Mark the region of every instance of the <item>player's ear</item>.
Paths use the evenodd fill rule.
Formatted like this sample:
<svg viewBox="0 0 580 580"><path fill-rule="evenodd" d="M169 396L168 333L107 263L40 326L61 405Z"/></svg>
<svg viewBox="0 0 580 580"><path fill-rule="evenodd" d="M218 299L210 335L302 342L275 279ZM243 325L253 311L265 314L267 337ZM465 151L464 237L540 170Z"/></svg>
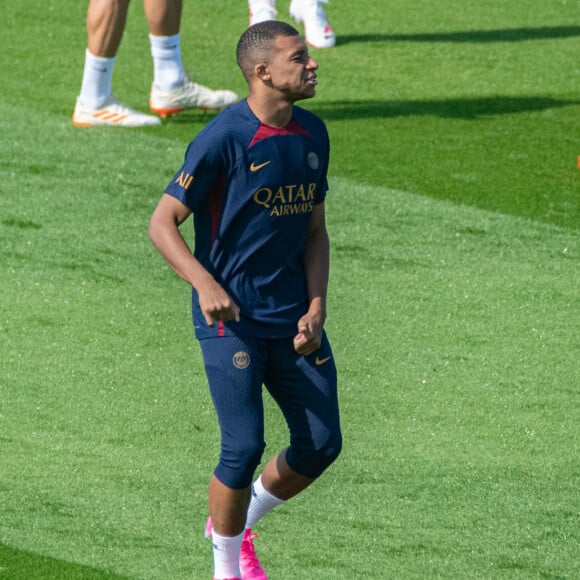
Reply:
<svg viewBox="0 0 580 580"><path fill-rule="evenodd" d="M259 79L263 81L267 81L271 80L270 72L267 63L257 63L254 68L255 76Z"/></svg>

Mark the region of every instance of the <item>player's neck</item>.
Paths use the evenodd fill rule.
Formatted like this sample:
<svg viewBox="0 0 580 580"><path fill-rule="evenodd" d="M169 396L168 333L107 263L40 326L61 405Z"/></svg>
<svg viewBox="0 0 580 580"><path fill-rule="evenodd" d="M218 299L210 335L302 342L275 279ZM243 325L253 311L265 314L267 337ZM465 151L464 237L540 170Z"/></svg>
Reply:
<svg viewBox="0 0 580 580"><path fill-rule="evenodd" d="M292 115L293 104L285 101L274 101L259 98L253 95L249 95L246 102L254 114L262 123L276 127L283 127L291 121Z"/></svg>

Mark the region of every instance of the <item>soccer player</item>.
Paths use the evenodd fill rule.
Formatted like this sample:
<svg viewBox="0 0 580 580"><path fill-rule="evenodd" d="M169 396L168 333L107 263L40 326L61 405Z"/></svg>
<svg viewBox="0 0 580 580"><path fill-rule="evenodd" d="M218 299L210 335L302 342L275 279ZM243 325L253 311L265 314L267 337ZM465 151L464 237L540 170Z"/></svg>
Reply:
<svg viewBox="0 0 580 580"><path fill-rule="evenodd" d="M328 3L328 0L292 0L290 6L290 15L299 23L304 23L306 41L312 46L316 48L326 48L333 47L336 42L336 37L334 32L328 21L324 8L321 4ZM248 0L250 15L250 24L254 24L262 21L275 19L277 14L276 5L276 0Z"/></svg>
<svg viewBox="0 0 580 580"><path fill-rule="evenodd" d="M85 62L80 94L77 99L73 116L73 125L81 126L106 125L124 127L155 126L160 124L160 119L156 116L141 113L118 101L112 92L112 76L117 54L125 27L129 4L129 0L90 0L87 16L88 45L85 55ZM183 0L144 0L144 7L149 26L151 51L153 59L154 77L150 95L150 107L153 112L163 117L178 113L189 108L219 109L238 101L237 94L227 90L213 90L196 83L185 73L181 58L180 37L180 26Z"/></svg>
<svg viewBox="0 0 580 580"><path fill-rule="evenodd" d="M342 445L337 394L337 377L333 354L324 330L329 267L329 243L325 222L329 141L323 121L293 103L315 96L318 66L296 29L285 23L270 20L252 26L240 36L236 58L250 89L247 98L219 113L188 146L182 167L176 173L151 216L149 238L174 271L192 286L193 319L221 432L220 460L209 483L209 513L205 533L212 538L215 579L263 580L267 578L254 549L252 529L262 517L312 484L337 457ZM290 432L290 445L270 459L252 484L265 447L264 430L263 384L281 409ZM193 214L196 247L193 256L178 228Z"/></svg>

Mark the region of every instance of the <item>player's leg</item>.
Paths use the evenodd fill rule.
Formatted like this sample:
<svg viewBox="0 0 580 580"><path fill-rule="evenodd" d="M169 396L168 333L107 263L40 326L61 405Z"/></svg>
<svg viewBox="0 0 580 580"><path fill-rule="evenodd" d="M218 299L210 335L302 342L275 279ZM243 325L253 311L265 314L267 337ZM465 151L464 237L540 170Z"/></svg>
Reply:
<svg viewBox="0 0 580 580"><path fill-rule="evenodd" d="M185 72L182 62L180 34L180 28L182 13L182 0L144 0L145 13L149 24L151 50L154 67L154 76L150 97L150 109L163 117L175 114L190 108L219 109L237 101L238 97L234 92L225 90L214 90L194 82Z"/></svg>
<svg viewBox="0 0 580 580"><path fill-rule="evenodd" d="M276 485L282 485L285 479L293 479L292 470L308 478L316 479L333 463L340 453L342 445L337 387L337 373L332 351L327 337L324 333L319 350L307 356L297 355L289 345L281 344L287 351L286 359L290 364L288 369L280 371L266 384L280 406L290 427L291 443L285 455L285 461L292 471L288 472L280 469L280 482Z"/></svg>
<svg viewBox="0 0 580 580"><path fill-rule="evenodd" d="M182 14L182 0L144 0L144 8L149 27L150 34L157 36L171 36L179 34Z"/></svg>
<svg viewBox="0 0 580 580"><path fill-rule="evenodd" d="M91 0L87 13L87 23L86 21L88 40L87 48L93 55L104 58L111 58L116 56L120 45L125 28L129 4L129 0Z"/></svg>
<svg viewBox="0 0 580 580"><path fill-rule="evenodd" d="M297 495L315 481L315 478L303 475L299 473L290 467L286 459L287 450L283 450L268 461L260 475L259 480L265 491L282 503ZM266 513L251 513L251 519L246 523L247 527L252 527ZM250 512L247 517L250 518Z"/></svg>
<svg viewBox="0 0 580 580"><path fill-rule="evenodd" d="M259 479L265 491L282 502L295 496L315 481L337 457L341 450L342 444L338 403L336 370L330 345L325 334L320 349L308 356L302 356L295 353L291 340L275 341L276 364L268 369L265 384L280 407L289 426L291 445L268 462ZM254 514L250 504L247 526L254 525L258 519L268 512Z"/></svg>
<svg viewBox="0 0 580 580"><path fill-rule="evenodd" d="M221 435L221 446L220 459L209 486L209 503L210 517L206 526L206 535L211 536L214 549L215 578L240 577L239 560L242 543L251 541L244 532L244 527L250 495L250 484L265 447L262 387L265 353L260 340L223 337L200 341L211 394L218 418Z"/></svg>
<svg viewBox="0 0 580 580"><path fill-rule="evenodd" d="M122 38L126 22L129 0L91 0L87 14L87 47L80 93L77 99L73 116L73 123L78 126L106 125L131 127L160 125L160 121L156 117L142 114L119 102L112 93L112 77L117 54Z"/></svg>
<svg viewBox="0 0 580 580"><path fill-rule="evenodd" d="M211 538L214 558L214 580L225 578L234 579L243 577L240 568L240 553L244 537L243 527L248 504L250 491L249 487L240 490L231 488L220 481L214 474L209 485L208 496L210 517L206 523L206 536ZM215 519L216 525L212 525Z"/></svg>
<svg viewBox="0 0 580 580"><path fill-rule="evenodd" d="M277 13L275 0L248 0L249 16L249 24L251 25L268 20L275 20Z"/></svg>
<svg viewBox="0 0 580 580"><path fill-rule="evenodd" d="M290 15L298 22L304 22L305 36L307 43L316 48L326 48L333 47L336 42L336 37L334 32L328 21L325 11L322 4L328 2L328 0L292 0L290 7Z"/></svg>
<svg viewBox="0 0 580 580"><path fill-rule="evenodd" d="M182 62L180 38L180 28L182 9L182 0L144 0L144 6L149 28L149 36L153 63L154 75L153 84L166 91L179 87L183 82L185 74Z"/></svg>
<svg viewBox="0 0 580 580"><path fill-rule="evenodd" d="M328 341L325 335L321 348L309 357L300 356L294 351L292 338L279 341L271 341L273 355L269 360L271 365L266 372L265 384L280 407L287 421L291 436L291 446L270 460L252 486L252 494L246 521L246 533L252 538L251 530L258 521L276 507L298 494L316 480L321 474L336 458L340 452L342 444L338 406L336 369ZM247 577L261 580L266 578L251 542L244 542L241 551L240 561L243 569L250 569L256 573Z"/></svg>

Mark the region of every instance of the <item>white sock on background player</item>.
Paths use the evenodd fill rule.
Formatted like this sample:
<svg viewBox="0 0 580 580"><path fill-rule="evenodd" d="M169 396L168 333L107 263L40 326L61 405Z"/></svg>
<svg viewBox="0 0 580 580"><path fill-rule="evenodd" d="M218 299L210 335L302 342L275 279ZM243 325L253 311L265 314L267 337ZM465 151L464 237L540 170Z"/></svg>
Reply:
<svg viewBox="0 0 580 580"><path fill-rule="evenodd" d="M87 48L85 58L85 64L84 68L80 94L80 98L83 104L89 108L98 109L107 99L111 94L112 78L116 57L107 58L94 56Z"/></svg>
<svg viewBox="0 0 580 580"><path fill-rule="evenodd" d="M154 76L153 84L164 91L169 91L182 85L184 76L184 71L182 60L180 42L180 33L166 37L156 36L149 34L151 49L151 53L153 58Z"/></svg>

